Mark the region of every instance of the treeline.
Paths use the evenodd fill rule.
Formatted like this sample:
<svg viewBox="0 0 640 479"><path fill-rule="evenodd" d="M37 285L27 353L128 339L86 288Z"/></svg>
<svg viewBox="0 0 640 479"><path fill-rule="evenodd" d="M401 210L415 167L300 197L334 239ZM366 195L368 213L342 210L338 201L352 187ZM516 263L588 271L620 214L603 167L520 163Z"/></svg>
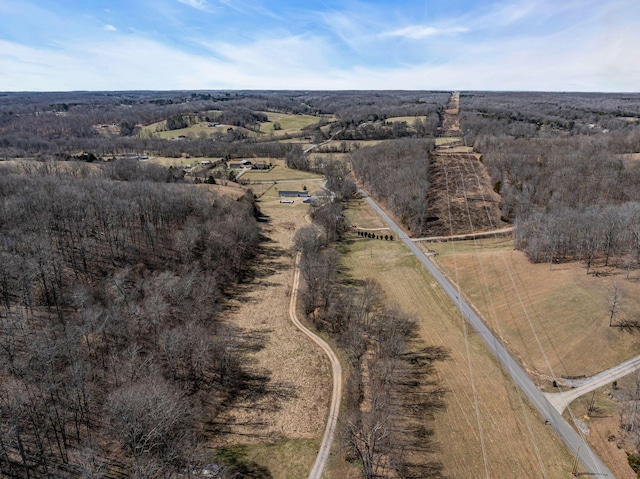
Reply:
<svg viewBox="0 0 640 479"><path fill-rule="evenodd" d="M120 473L130 477L161 478L184 472L204 462L199 446L210 433L203 426L203 417L210 417L244 387L249 387L242 366L243 337L219 317L225 292L243 276L243 266L258 252L260 237L251 196L240 201L205 194L199 187L130 178L128 182L111 179L112 172L65 165L32 164L26 172L3 167L0 181L0 476L14 478L71 477L100 477Z"/></svg>
<svg viewBox="0 0 640 479"><path fill-rule="evenodd" d="M325 139L331 138L337 140L381 140L394 139L408 137L415 137L436 136L440 120L438 112L432 112L424 119L417 117L409 123L406 121L389 121L375 119L341 120L331 124L328 130L324 135ZM369 118L373 115L366 115Z"/></svg>
<svg viewBox="0 0 640 479"><path fill-rule="evenodd" d="M420 234L427 222L427 194L429 190L429 172L430 154L435 146L432 139L403 139L385 142L374 146L362 148L350 154L354 174L375 197L384 201L387 207L394 212L405 227L416 234Z"/></svg>
<svg viewBox="0 0 640 479"><path fill-rule="evenodd" d="M60 154L73 154L84 151L103 157L124 152L176 157L183 153L195 156L220 156L221 151L229 149L228 144L241 141L250 145L244 148L260 154L257 139L250 138L247 130L254 130L267 119L266 111L312 115L333 114L340 120L336 123L320 122L316 128L309 128L306 134L319 141L332 136L344 139L384 139L408 136L426 136L434 134L438 121L438 115L448 98L444 93L420 92L74 92L70 93L9 93L0 95L0 158L24 158ZM164 121L164 127L171 130L185 127L196 121L215 121L238 127L233 131L214 134L209 138L187 138L179 142L139 137L140 126ZM426 117L409 122L386 122L393 116Z"/></svg>
<svg viewBox="0 0 640 479"><path fill-rule="evenodd" d="M396 307L387 305L381 287L374 280L366 280L357 286L345 287L341 280L338 252L330 246L329 240L339 235L329 232L326 226L315 223L298 231L295 238L295 248L300 254L300 268L304 283L301 301L304 311L319 329L327 331L337 340L349 361L349 375L339 432L347 460L356 460L361 464L364 477L368 479L379 477L443 477L442 465L429 455L434 449L429 424L435 412L445 407L444 398L445 390L433 379L434 363L448 358L448 352L441 348L424 346L416 337L417 323Z"/></svg>
<svg viewBox="0 0 640 479"><path fill-rule="evenodd" d="M506 134L523 137L533 137L540 131L558 133L595 135L605 130L616 131L636 126L633 119L640 117L640 94L572 93L534 92L470 92L460 94L461 109L460 116L468 135L497 134Z"/></svg>
<svg viewBox="0 0 640 479"><path fill-rule="evenodd" d="M26 158L47 159L68 159L80 152L89 152L97 158L107 161L120 154L153 155L177 158L186 155L193 157L245 158L254 156L258 157L283 158L295 145L291 143L277 142L263 142L247 141L242 133L228 132L213 139L205 138L195 138L182 141L174 141L156 138L114 137L99 137L87 139L67 138L54 141L43 140L27 136L18 138L0 140L0 159Z"/></svg>
<svg viewBox="0 0 640 479"><path fill-rule="evenodd" d="M639 268L637 231L640 223L637 206L640 201L640 163L624 154L640 151L640 128L637 123L640 112L640 95L557 94L495 94L461 96L461 112L472 110L462 116L462 125L467 141L472 141L476 150L481 152L495 189L502 196L503 216L516 224L516 247L526 252L532 261L555 261L576 260L585 261L588 271L594 263ZM568 120L575 123L571 127L557 125ZM522 124L528 125L526 134L522 129Z"/></svg>
<svg viewBox="0 0 640 479"><path fill-rule="evenodd" d="M515 244L517 248L526 252L533 262L582 261L586 264L587 274L596 261L600 260L604 266L618 266L629 270L640 267L640 202L629 202L618 205L601 206L596 205L585 208L557 208L547 212L537 212L527 215L517 223L515 233Z"/></svg>

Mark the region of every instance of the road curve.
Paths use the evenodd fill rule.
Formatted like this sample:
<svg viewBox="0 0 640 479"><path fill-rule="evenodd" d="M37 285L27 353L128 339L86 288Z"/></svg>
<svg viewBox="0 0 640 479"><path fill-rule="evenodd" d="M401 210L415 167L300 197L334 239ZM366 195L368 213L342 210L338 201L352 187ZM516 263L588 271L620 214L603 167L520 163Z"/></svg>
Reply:
<svg viewBox="0 0 640 479"><path fill-rule="evenodd" d="M295 257L294 271L294 275L289 310L289 315L294 325L320 347L326 354L331 364L333 384L329 413L325 430L320 448L314 465L309 475L309 479L321 479L323 471L329 456L338 418L342 393L342 371L340 363L336 355L327 343L304 326L301 323L297 317L296 310L296 306L300 274L299 266L300 252Z"/></svg>
<svg viewBox="0 0 640 479"><path fill-rule="evenodd" d="M569 424L547 399L498 339L492 333L479 316L461 296L456 288L411 239L391 219L366 192L358 188L359 193L370 204L417 258L433 277L448 296L456 305L465 319L480 336L515 382L548 423L555 431L570 451L575 455L589 474L612 478L615 477L576 431Z"/></svg>

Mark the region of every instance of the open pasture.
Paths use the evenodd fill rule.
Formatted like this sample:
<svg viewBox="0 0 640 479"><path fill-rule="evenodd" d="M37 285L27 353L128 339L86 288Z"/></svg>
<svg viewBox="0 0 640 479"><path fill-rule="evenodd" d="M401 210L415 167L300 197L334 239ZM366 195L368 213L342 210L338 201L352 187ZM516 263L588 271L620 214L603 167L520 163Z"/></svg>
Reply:
<svg viewBox="0 0 640 479"><path fill-rule="evenodd" d="M526 401L485 347L482 339L468 330L456 308L426 271L400 242L359 238L354 233L345 244L343 262L349 277L355 280L374 279L380 283L388 299L416 318L419 324L418 334L429 345L446 346L450 351L452 358L436 365L438 378L447 390L447 410L436 414L433 426L435 441L439 444L438 458L442 460L447 477L564 477L571 470L572 458L558 438ZM348 210L348 219L358 225L375 224L370 213L358 206Z"/></svg>
<svg viewBox="0 0 640 479"><path fill-rule="evenodd" d="M269 182L276 181L320 178L320 175L308 172L292 169L286 167L284 159L270 159L268 160L264 160L271 163L275 166L269 170L249 170L241 176L241 180L248 182L268 181ZM253 158L251 162L256 162Z"/></svg>
<svg viewBox="0 0 640 479"><path fill-rule="evenodd" d="M514 250L512 241L502 238L494 238L470 241L431 243L422 246L438 253L435 260L453 282L457 279L464 293L480 311L487 323L530 372L539 379L565 375L573 376L584 375L589 376L618 364L638 354L640 347L640 331L632 332L609 326L610 315L608 309L613 283L617 284L622 296L616 319L632 319L640 309L640 284L634 275L627 281L625 272L610 269L597 276L587 275L584 265L579 263L557 264L531 264L524 253Z"/></svg>
<svg viewBox="0 0 640 479"><path fill-rule="evenodd" d="M272 133L277 136L298 133L305 127L319 122L320 118L315 116L278 113L272 112L261 112L267 115L269 121L260 124L260 132L268 134ZM277 130L275 128L276 124L281 128Z"/></svg>

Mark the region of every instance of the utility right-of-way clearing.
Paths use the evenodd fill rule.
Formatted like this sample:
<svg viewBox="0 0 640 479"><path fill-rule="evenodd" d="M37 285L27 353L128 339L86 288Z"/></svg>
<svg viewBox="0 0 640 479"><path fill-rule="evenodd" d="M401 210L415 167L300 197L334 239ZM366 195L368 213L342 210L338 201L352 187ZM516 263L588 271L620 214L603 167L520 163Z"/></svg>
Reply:
<svg viewBox="0 0 640 479"><path fill-rule="evenodd" d="M573 453L589 474L608 477L615 477L607 467L592 450L586 442L571 426L562 416L533 382L526 373L463 297L457 289L422 251L366 192L359 188L358 190L363 199L373 208L389 226L392 231L396 231L400 239L429 272L444 291L455 304L464 318L481 338L513 380L524 393L546 421L553 428L569 450Z"/></svg>

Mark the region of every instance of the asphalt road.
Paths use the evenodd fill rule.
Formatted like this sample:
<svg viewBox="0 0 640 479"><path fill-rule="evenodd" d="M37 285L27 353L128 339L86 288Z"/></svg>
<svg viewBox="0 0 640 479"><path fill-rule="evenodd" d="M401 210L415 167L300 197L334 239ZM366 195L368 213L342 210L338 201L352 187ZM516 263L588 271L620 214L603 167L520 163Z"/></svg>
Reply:
<svg viewBox="0 0 640 479"><path fill-rule="evenodd" d="M572 453L577 456L585 471L581 473L600 476L615 477L587 444L552 405L500 342L470 306L458 293L456 288L440 271L435 265L422 251L390 218L365 191L357 189L362 196L377 212L424 266L456 305L463 316L497 358L515 382L558 435Z"/></svg>

